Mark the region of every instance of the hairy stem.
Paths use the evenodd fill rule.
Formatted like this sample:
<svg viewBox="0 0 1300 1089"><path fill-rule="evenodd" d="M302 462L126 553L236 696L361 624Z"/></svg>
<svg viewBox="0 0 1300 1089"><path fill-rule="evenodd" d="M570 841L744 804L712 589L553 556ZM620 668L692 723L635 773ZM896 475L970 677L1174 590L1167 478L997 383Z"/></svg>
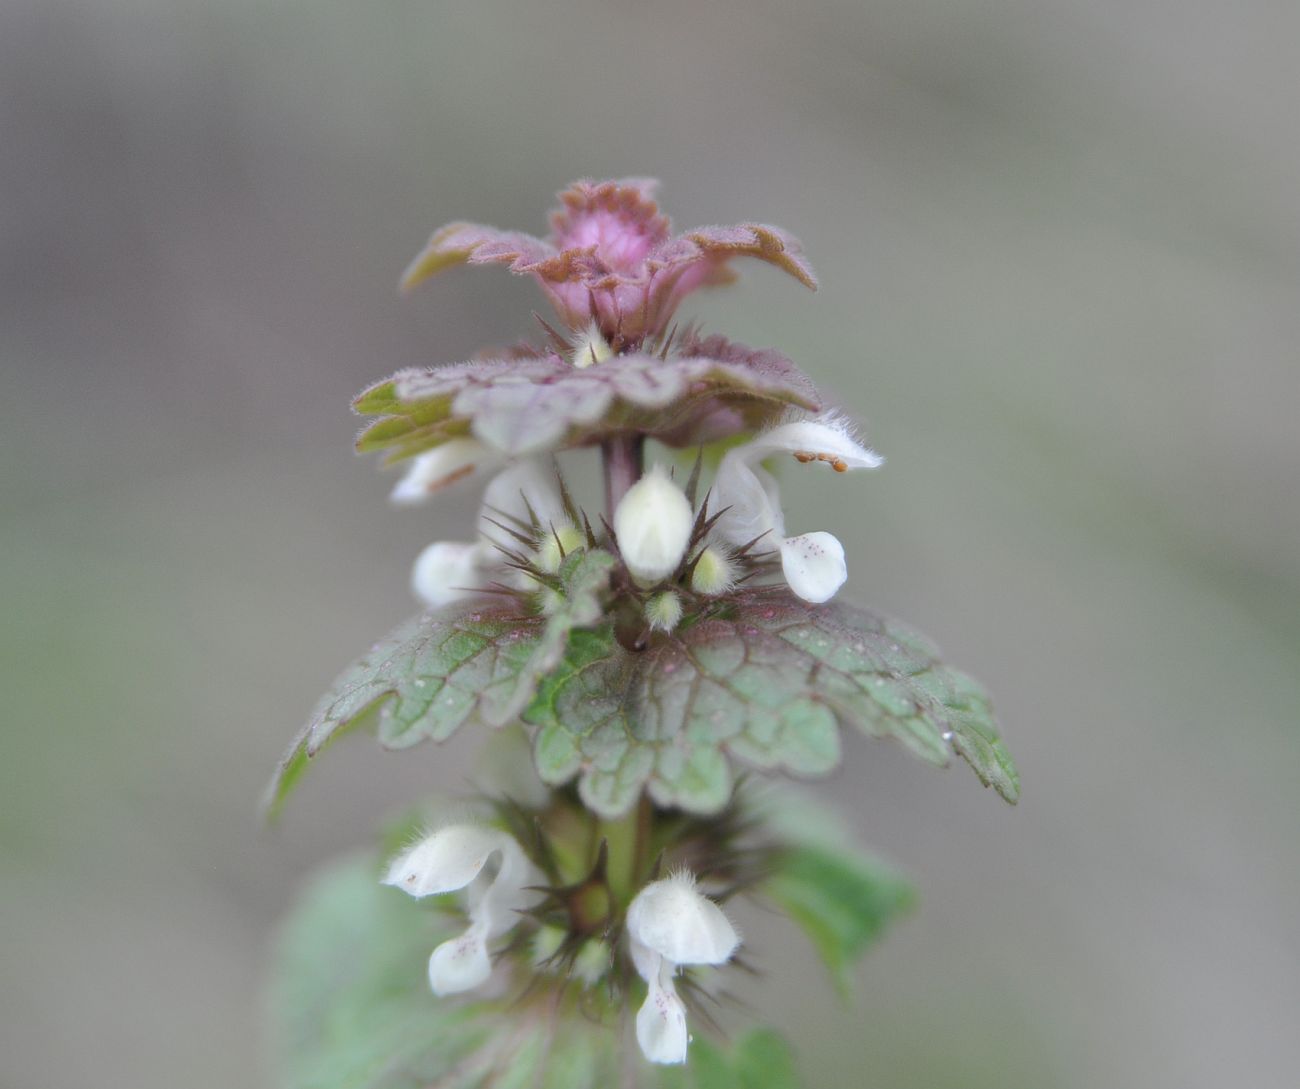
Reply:
<svg viewBox="0 0 1300 1089"><path fill-rule="evenodd" d="M620 499L642 474L645 436L634 435L616 437L604 441L601 445L606 497L606 515L612 522L614 511Z"/></svg>

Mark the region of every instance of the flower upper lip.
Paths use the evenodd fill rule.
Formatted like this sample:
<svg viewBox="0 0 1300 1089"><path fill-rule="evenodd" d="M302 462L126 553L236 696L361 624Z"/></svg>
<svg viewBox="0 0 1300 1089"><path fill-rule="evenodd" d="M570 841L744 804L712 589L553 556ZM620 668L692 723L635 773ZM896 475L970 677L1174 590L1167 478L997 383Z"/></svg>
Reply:
<svg viewBox="0 0 1300 1089"><path fill-rule="evenodd" d="M559 194L561 205L551 216L552 233L548 240L474 223L454 222L437 230L403 275L402 287L409 290L442 270L460 264L504 263L515 273L533 275L570 328L578 329L594 321L617 350L638 346L647 339L662 335L682 299L697 288L732 280L728 262L736 256L753 256L779 267L813 290L817 281L797 239L777 227L754 223L700 227L673 237L669 219L660 212L652 196L658 183L651 179L635 178L596 182L582 179Z"/></svg>

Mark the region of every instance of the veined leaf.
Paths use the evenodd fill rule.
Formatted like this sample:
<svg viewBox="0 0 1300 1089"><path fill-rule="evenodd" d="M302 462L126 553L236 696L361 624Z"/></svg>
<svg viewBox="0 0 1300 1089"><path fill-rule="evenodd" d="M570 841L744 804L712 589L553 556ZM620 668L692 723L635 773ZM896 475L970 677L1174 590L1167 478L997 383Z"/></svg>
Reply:
<svg viewBox="0 0 1300 1089"><path fill-rule="evenodd" d="M343 674L291 747L271 788L271 807L279 805L312 756L346 731L372 725L385 745L399 749L425 739L444 740L473 717L498 726L520 714L533 731L534 759L543 782L556 787L576 778L585 804L604 818L618 818L646 788L658 804L701 814L718 813L730 799L737 765L815 777L839 765L841 727L897 740L929 762L945 765L954 751L1009 802L1018 797L1018 775L1001 741L987 696L972 679L943 665L934 647L911 629L851 605L811 606L781 589L753 590L719 604L716 613L654 640L646 651L628 652L618 642L599 602L614 561L597 550L569 556L561 572L563 604L547 619L485 608L429 614L406 624Z"/></svg>
<svg viewBox="0 0 1300 1089"><path fill-rule="evenodd" d="M366 428L356 441L359 452L387 451L389 462L410 457L469 433L508 456L515 457L568 446L588 445L613 435L635 432L673 443L697 444L699 431L695 424L707 418L714 438L723 419L730 420L728 433L758 429L793 406L816 412L822 403L810 381L785 357L775 351L756 351L716 337L685 341L680 352L666 359L644 354L622 355L593 366L577 367L558 355L473 361L424 370L405 370L363 392L353 403L358 413L382 417Z"/></svg>
<svg viewBox="0 0 1300 1089"><path fill-rule="evenodd" d="M577 775L584 803L605 817L625 813L644 785L659 804L698 813L719 812L731 796L734 762L806 776L827 773L840 763L839 726L852 726L874 736L892 737L931 763L945 764L954 750L1009 802L1018 797L1018 776L998 734L987 697L971 679L944 666L930 644L910 629L862 609L844 605L810 606L782 590L761 590L732 599L714 617L689 625L638 654L623 650L608 627L574 632L559 668L545 679L524 718L536 727L535 756L542 779L555 786Z"/></svg>
<svg viewBox="0 0 1300 1089"><path fill-rule="evenodd" d="M514 720L532 698L540 680L557 665L573 627L595 623L601 616L601 600L614 560L607 552L584 549L566 558L559 574L560 590L555 611L546 618L522 614L518 603L458 605L422 615L402 625L339 675L292 743L268 789L266 806L274 817L304 771L309 760L346 733L371 728L387 748L404 748L426 739L444 741L474 716L495 727Z"/></svg>

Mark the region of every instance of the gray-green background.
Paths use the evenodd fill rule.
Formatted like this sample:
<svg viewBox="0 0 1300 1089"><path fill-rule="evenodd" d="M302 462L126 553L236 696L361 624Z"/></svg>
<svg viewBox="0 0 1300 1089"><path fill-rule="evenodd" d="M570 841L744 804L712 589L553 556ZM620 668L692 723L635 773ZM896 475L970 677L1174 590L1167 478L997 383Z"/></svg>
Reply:
<svg viewBox="0 0 1300 1089"><path fill-rule="evenodd" d="M690 302L709 329L786 351L858 414L887 468L792 491L791 525L839 533L852 556L850 595L914 621L993 689L1024 778L1024 802L1011 811L961 771L937 773L884 744L850 743L846 769L819 791L920 882L923 906L863 967L856 1006L837 1008L806 946L766 919L747 928L756 957L772 971L752 1000L796 1040L810 1084L923 1089L1292 1086L1300 1064L1299 867L1300 443L1294 423L1300 390L1300 8L1292 4L1073 0L725 0L719 3L6 0L0 8L0 564L4 685L0 812L0 1084L17 1089L227 1089L269 1085L258 1004L273 929L309 870L337 850L367 845L381 818L435 785L460 786L465 752L384 755L362 740L331 752L273 834L255 820L257 793L285 741L337 667L408 611L407 565L423 542L465 532L472 496L413 514L386 507L387 480L350 453L349 396L397 366L448 361L527 332L535 293L498 271L462 271L403 301L394 278L434 225L458 217L541 231L553 191L574 176L655 173L678 225L766 218L800 234L825 284L815 297L759 265L734 290Z"/></svg>

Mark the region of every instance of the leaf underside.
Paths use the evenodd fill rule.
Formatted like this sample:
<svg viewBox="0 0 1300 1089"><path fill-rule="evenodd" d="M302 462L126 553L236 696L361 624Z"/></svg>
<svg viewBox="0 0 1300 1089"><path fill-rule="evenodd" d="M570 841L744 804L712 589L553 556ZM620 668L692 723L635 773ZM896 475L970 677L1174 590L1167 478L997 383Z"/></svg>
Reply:
<svg viewBox="0 0 1300 1089"><path fill-rule="evenodd" d="M954 752L1009 803L1018 800L1018 773L998 734L989 699L975 680L942 664L933 645L910 628L866 610L839 604L812 607L779 588L748 591L717 605L716 614L655 638L647 650L631 653L619 645L608 622L592 627L600 611L593 602L609 572L604 552L570 556L561 574L574 594L567 609L545 621L504 607L462 607L421 616L402 626L341 675L287 753L267 796L272 811L279 807L313 755L347 732L372 727L385 747L402 748L425 739L444 740L472 718L499 726L520 714L533 733L534 757L541 780L554 787L576 779L583 803L603 817L622 816L645 788L657 803L699 814L716 813L728 803L739 766L811 777L828 773L841 762L839 728L851 726L871 736L893 738L930 763L945 765Z"/></svg>
<svg viewBox="0 0 1300 1089"><path fill-rule="evenodd" d="M715 338L698 343L715 354L662 359L649 355L629 355L581 369L558 356L477 361L424 370L406 370L362 393L353 404L358 414L381 417L366 427L356 441L359 452L386 451L390 462L414 456L449 440L471 434L511 458L569 446L589 445L612 435L634 432L675 444L677 437L706 429L714 437L763 427L792 406L816 412L822 403L808 379L786 357L771 351L754 351Z"/></svg>

